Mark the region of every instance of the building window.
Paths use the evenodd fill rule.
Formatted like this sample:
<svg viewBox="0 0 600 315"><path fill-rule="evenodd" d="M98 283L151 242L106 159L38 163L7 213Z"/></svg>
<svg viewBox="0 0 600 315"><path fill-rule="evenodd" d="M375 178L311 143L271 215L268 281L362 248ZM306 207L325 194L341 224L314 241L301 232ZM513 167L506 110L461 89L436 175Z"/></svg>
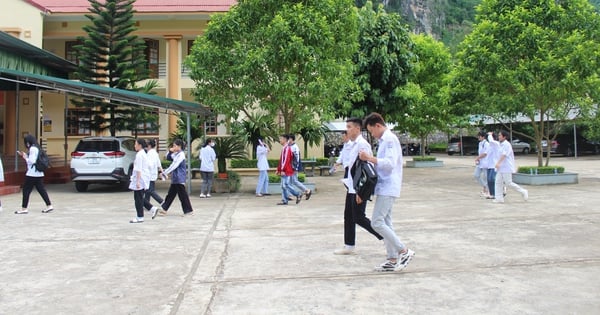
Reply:
<svg viewBox="0 0 600 315"><path fill-rule="evenodd" d="M147 112L148 115L156 118L156 120L147 122L139 123L137 126L137 134L140 135L158 135L158 117L159 113L158 109L152 109L148 114Z"/></svg>
<svg viewBox="0 0 600 315"><path fill-rule="evenodd" d="M205 119L204 123L205 125L205 134L208 135L216 135L217 133L217 117L215 116L206 116Z"/></svg>
<svg viewBox="0 0 600 315"><path fill-rule="evenodd" d="M146 48L145 50L145 54L147 61L147 65L149 72L149 78L158 78L159 72L159 41L152 39L145 39Z"/></svg>
<svg viewBox="0 0 600 315"><path fill-rule="evenodd" d="M90 129L91 113L91 109L85 108L69 108L67 116L67 136L88 136L91 134Z"/></svg>
<svg viewBox="0 0 600 315"><path fill-rule="evenodd" d="M65 59L73 63L78 64L79 64L78 54L75 48L75 46L82 44L78 41L66 41L65 44Z"/></svg>
<svg viewBox="0 0 600 315"><path fill-rule="evenodd" d="M187 43L187 55L190 55L191 54L191 50L195 41L196 40L188 40Z"/></svg>

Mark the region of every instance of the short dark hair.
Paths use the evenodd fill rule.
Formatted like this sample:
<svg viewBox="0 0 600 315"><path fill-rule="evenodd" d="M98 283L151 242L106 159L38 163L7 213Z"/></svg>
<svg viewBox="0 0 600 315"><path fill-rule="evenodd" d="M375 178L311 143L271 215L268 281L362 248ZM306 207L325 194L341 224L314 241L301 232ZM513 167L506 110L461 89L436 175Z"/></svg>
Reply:
<svg viewBox="0 0 600 315"><path fill-rule="evenodd" d="M362 127L363 121L362 123L362 119L354 117L348 119L347 118L346 123L352 123L358 126Z"/></svg>
<svg viewBox="0 0 600 315"><path fill-rule="evenodd" d="M157 147L156 146L156 140L154 139L148 139L147 141L147 145L153 148Z"/></svg>
<svg viewBox="0 0 600 315"><path fill-rule="evenodd" d="M380 124L383 126L385 126L386 125L384 120L382 116L378 113L374 112L371 113L365 117L363 125L365 126L363 127L369 126L373 126L376 124Z"/></svg>
<svg viewBox="0 0 600 315"><path fill-rule="evenodd" d="M509 132L505 130L501 130L499 133L503 135L504 138L509 138Z"/></svg>
<svg viewBox="0 0 600 315"><path fill-rule="evenodd" d="M290 140L295 141L295 139L296 139L294 134L289 134L288 137L288 139L292 139Z"/></svg>
<svg viewBox="0 0 600 315"><path fill-rule="evenodd" d="M29 134L26 134L24 138L24 143L27 148L31 147L32 146L38 146L37 140L36 139L33 135Z"/></svg>
<svg viewBox="0 0 600 315"><path fill-rule="evenodd" d="M486 133L483 131L479 131L478 134L478 136L486 138Z"/></svg>
<svg viewBox="0 0 600 315"><path fill-rule="evenodd" d="M173 142L173 144L175 144L181 148L183 150L185 150L185 142L183 140L179 139L175 139Z"/></svg>

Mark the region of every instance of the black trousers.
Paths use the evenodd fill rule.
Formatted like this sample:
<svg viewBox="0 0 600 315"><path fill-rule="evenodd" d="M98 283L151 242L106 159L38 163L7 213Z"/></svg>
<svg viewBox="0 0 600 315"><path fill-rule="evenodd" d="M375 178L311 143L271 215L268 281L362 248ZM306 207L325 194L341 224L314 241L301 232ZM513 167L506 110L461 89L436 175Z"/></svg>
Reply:
<svg viewBox="0 0 600 315"><path fill-rule="evenodd" d="M171 184L168 191L167 195L162 205L162 210L168 211L169 208L174 200L176 194L179 198L183 212L186 213L192 212L193 210L191 203L184 184Z"/></svg>
<svg viewBox="0 0 600 315"><path fill-rule="evenodd" d="M141 189L142 190L134 190L134 200L136 211L137 217L139 218L143 218L144 216L144 198L145 190Z"/></svg>
<svg viewBox="0 0 600 315"><path fill-rule="evenodd" d="M151 197L160 204L161 203L164 201L162 197L157 194L155 190L155 181L150 181L149 188L150 189L147 189L144 197L145 203L149 203Z"/></svg>
<svg viewBox="0 0 600 315"><path fill-rule="evenodd" d="M43 177L36 177L26 176L25 181L23 185L22 204L22 208L25 209L28 207L29 199L31 193L35 187L47 206L51 206L51 202L48 195L46 190L43 184Z"/></svg>
<svg viewBox="0 0 600 315"><path fill-rule="evenodd" d="M367 200L366 200L359 204L356 203L356 194L347 193L346 197L344 215L344 239L345 245L353 246L355 245L356 225L360 226L370 233L374 235L377 239L381 240L384 238L371 227L371 221L365 216Z"/></svg>

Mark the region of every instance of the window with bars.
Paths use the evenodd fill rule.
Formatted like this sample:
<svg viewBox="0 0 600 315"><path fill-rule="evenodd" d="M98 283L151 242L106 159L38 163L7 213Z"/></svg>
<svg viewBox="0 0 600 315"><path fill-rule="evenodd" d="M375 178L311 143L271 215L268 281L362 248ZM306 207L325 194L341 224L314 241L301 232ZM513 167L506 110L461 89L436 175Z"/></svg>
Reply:
<svg viewBox="0 0 600 315"><path fill-rule="evenodd" d="M206 135L216 135L217 133L217 117L215 116L207 116L204 123L205 125L205 131Z"/></svg>
<svg viewBox="0 0 600 315"><path fill-rule="evenodd" d="M137 126L137 134L140 135L158 135L158 131L159 127L157 122L158 122L159 109L152 109L149 114L151 116L156 117L156 121L139 123Z"/></svg>
<svg viewBox="0 0 600 315"><path fill-rule="evenodd" d="M66 41L65 44L65 59L76 64L79 64L79 60L77 51L76 50L74 46L82 44L78 41Z"/></svg>
<svg viewBox="0 0 600 315"><path fill-rule="evenodd" d="M145 55L147 59L147 64L149 71L149 78L158 78L159 74L159 41L152 39L145 39L146 48L145 51Z"/></svg>
<svg viewBox="0 0 600 315"><path fill-rule="evenodd" d="M91 135L90 125L91 117L91 109L83 108L69 108L67 115L67 135L72 136L87 136Z"/></svg>

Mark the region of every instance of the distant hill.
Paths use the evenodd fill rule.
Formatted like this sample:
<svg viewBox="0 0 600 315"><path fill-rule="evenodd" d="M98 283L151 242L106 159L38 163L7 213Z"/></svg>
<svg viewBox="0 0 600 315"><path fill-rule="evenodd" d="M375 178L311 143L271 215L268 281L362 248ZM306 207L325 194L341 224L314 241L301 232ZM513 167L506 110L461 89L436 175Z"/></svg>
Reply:
<svg viewBox="0 0 600 315"><path fill-rule="evenodd" d="M399 13L416 33L428 33L441 40L453 51L456 47L471 30L475 19L475 8L482 0L373 0L374 5L382 3L388 12L395 12ZM597 9L600 8L600 0L589 0ZM367 0L354 0L358 6L362 6Z"/></svg>

